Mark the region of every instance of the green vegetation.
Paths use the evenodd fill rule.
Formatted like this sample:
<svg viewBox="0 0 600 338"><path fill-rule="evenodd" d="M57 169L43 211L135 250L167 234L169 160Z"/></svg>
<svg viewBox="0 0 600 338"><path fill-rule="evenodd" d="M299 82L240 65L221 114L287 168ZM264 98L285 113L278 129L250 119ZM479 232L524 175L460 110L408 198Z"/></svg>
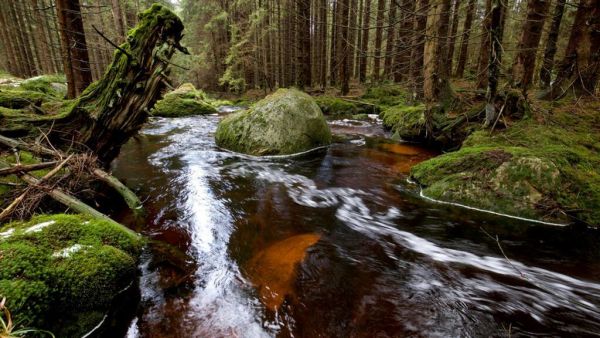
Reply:
<svg viewBox="0 0 600 338"><path fill-rule="evenodd" d="M24 80L20 85L19 88L23 90L33 91L42 93L50 95L57 98L64 98L67 92L66 77L63 75L43 75Z"/></svg>
<svg viewBox="0 0 600 338"><path fill-rule="evenodd" d="M314 98L316 102L324 114L329 116L340 117L348 117L353 115L364 114L370 114L378 112L378 108L374 106L356 103L330 96L318 96Z"/></svg>
<svg viewBox="0 0 600 338"><path fill-rule="evenodd" d="M600 177L598 170L600 166L600 119L597 103L584 109L561 107L542 122L532 119L523 120L505 130L491 133L487 130L478 131L468 137L459 151L446 154L422 163L414 167L411 174L424 188L425 195L438 199L457 202L514 215L553 221L570 221L577 220L594 225L600 224ZM574 114L573 109L580 110Z"/></svg>
<svg viewBox="0 0 600 338"><path fill-rule="evenodd" d="M248 110L233 114L227 117L220 122L215 135L217 144L222 147L238 152L255 155L270 155L293 154L331 143L331 133L323 115L315 102L309 95L294 89L280 89L254 105Z"/></svg>
<svg viewBox="0 0 600 338"><path fill-rule="evenodd" d="M384 110L380 114L381 119L382 117L384 127L392 131L395 138L401 138L409 140L424 138L426 130L425 127L425 106L422 104L415 106L399 105L390 107Z"/></svg>
<svg viewBox="0 0 600 338"><path fill-rule="evenodd" d="M151 115L165 117L178 117L194 115L201 115L217 113L217 109L207 102L208 99L205 93L196 89L193 85L188 83L181 86L175 90L166 94L163 99L158 101L151 112Z"/></svg>
<svg viewBox="0 0 600 338"><path fill-rule="evenodd" d="M411 101L410 94L399 84L388 83L386 84L381 84L376 86L368 87L366 93L360 99L376 105L384 109L388 107L399 105L405 105Z"/></svg>
<svg viewBox="0 0 600 338"><path fill-rule="evenodd" d="M113 223L84 216L59 214L35 217L26 222L9 223L0 229L0 298L6 297L8 307L22 324L48 330L60 337L80 336L94 327L103 317L115 297L132 282L136 272L136 261L141 249L141 238L124 231Z"/></svg>

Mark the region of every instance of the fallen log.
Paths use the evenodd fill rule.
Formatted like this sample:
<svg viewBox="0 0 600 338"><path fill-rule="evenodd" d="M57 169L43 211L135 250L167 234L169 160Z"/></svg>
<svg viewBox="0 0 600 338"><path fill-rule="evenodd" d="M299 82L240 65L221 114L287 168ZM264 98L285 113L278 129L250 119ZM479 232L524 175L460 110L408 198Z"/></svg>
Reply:
<svg viewBox="0 0 600 338"><path fill-rule="evenodd" d="M136 194L127 187L120 181L115 177L102 170L97 168L92 171L92 172L97 178L111 187L119 193L122 197L130 209L136 217L140 217L145 214L141 200L137 196Z"/></svg>

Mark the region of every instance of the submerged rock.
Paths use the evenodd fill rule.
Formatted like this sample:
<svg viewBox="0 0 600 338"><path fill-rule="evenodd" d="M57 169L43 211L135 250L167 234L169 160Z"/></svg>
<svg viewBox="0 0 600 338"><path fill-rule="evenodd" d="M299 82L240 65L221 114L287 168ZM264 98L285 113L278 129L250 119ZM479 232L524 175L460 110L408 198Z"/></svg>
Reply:
<svg viewBox="0 0 600 338"><path fill-rule="evenodd" d="M323 115L317 104L309 95L294 89L280 89L254 105L249 109L226 117L219 124L215 135L217 145L238 152L254 155L279 155L296 153L331 144L331 133Z"/></svg>
<svg viewBox="0 0 600 338"><path fill-rule="evenodd" d="M151 113L153 116L168 117L176 117L212 114L217 113L217 109L207 102L207 97L205 93L196 89L190 82L182 85L178 88L166 94L163 99L157 102Z"/></svg>
<svg viewBox="0 0 600 338"><path fill-rule="evenodd" d="M261 300L269 310L277 311L282 304L286 296L294 296L294 284L297 272L297 267L305 258L307 249L319 241L321 235L315 234L304 234L297 235L275 243L261 251L249 261L246 269L251 281L258 289Z"/></svg>
<svg viewBox="0 0 600 338"><path fill-rule="evenodd" d="M61 215L34 216L30 221L9 223L0 229L0 298L7 297L7 306L15 319L25 326L48 330L54 333L56 337L79 337L94 328L104 317L114 299L133 282L136 274L136 261L141 249L141 238L126 232L113 223L78 215Z"/></svg>

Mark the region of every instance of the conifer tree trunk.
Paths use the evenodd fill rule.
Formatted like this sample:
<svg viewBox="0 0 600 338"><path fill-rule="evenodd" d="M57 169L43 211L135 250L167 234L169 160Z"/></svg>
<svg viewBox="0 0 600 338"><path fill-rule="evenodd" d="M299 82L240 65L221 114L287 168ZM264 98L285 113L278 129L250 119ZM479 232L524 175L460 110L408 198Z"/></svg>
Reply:
<svg viewBox="0 0 600 338"><path fill-rule="evenodd" d="M557 0L553 15L544 53L543 63L540 70L540 80L542 88L548 88L550 85L552 77L552 73L554 66L554 60L557 50L557 42L564 11L566 0Z"/></svg>
<svg viewBox="0 0 600 338"><path fill-rule="evenodd" d="M322 88L325 88L327 85L327 48L328 14L327 16L328 0L320 0L320 8L322 21L321 24L321 34L320 39L321 43L320 46L321 50L320 52L321 56L320 63L320 83Z"/></svg>
<svg viewBox="0 0 600 338"><path fill-rule="evenodd" d="M42 71L47 74L53 72L53 68L51 62L51 57L50 52L52 48L51 46L51 42L46 39L47 34L46 29L46 25L43 18L41 10L39 6L38 0L31 0L31 3L35 17L36 39L37 45L40 52Z"/></svg>
<svg viewBox="0 0 600 338"><path fill-rule="evenodd" d="M371 11L370 12L371 4L371 0L364 0L365 4L364 10L362 32L362 38L360 58L359 63L360 63L359 70L359 80L362 84L366 82L367 66L367 59L369 48L370 19Z"/></svg>
<svg viewBox="0 0 600 338"><path fill-rule="evenodd" d="M349 91L349 57L350 51L349 47L348 30L349 0L338 0L338 5L340 8L340 17L338 30L339 34L337 42L338 44L338 60L339 76L341 87L341 94L346 95Z"/></svg>
<svg viewBox="0 0 600 338"><path fill-rule="evenodd" d="M21 76L25 76L29 77L33 75L33 61L27 53L26 46L26 42L23 36L23 31L24 30L20 29L21 25L19 18L15 9L15 0L9 0L7 4L9 12L9 18L8 22L10 22L12 26L12 31L16 38L16 46L19 52L19 58L22 70Z"/></svg>
<svg viewBox="0 0 600 338"><path fill-rule="evenodd" d="M21 75L21 68L18 60L16 56L16 47L13 39L10 33L10 28L7 21L6 16L6 11L2 10L0 13L0 29L1 37L3 41L3 45L6 49L7 54L10 67L9 71L13 74L17 75Z"/></svg>
<svg viewBox="0 0 600 338"><path fill-rule="evenodd" d="M364 7L364 0L360 0L358 5L358 9L357 13L358 23L355 30L357 38L357 45L355 51L353 71L355 78L359 78L360 68L360 62L361 58L360 57L362 49L362 29L363 25Z"/></svg>
<svg viewBox="0 0 600 338"><path fill-rule="evenodd" d="M469 41L471 32L471 27L476 5L476 0L469 0L466 17L464 23L462 37L460 46L461 46L459 55L458 60L457 68L455 74L456 77L461 78L463 77L465 68L467 62Z"/></svg>
<svg viewBox="0 0 600 338"><path fill-rule="evenodd" d="M579 4L571 30L564 58L558 66L558 72L556 81L552 85L550 91L543 97L547 99L556 99L571 92L576 96L593 96L596 89L600 75L600 0L581 0Z"/></svg>
<svg viewBox="0 0 600 338"><path fill-rule="evenodd" d="M532 0L528 2L526 20L522 30L522 34L517 48L518 52L513 63L511 81L513 86L522 89L525 93L532 83L535 66L536 53L538 48L546 15L550 4L550 0Z"/></svg>
<svg viewBox="0 0 600 338"><path fill-rule="evenodd" d="M339 9L338 2L339 4L339 0L332 0L332 13L331 17L332 23L331 28L330 51L329 82L331 86L335 86L337 83L337 72L338 68L336 63L338 58L337 55L338 50L337 47L337 43L339 15L338 13Z"/></svg>
<svg viewBox="0 0 600 338"><path fill-rule="evenodd" d="M388 18L388 24L386 44L385 58L384 67L384 72L388 78L392 78L393 76L392 66L394 57L393 54L394 41L396 37L395 31L396 19L396 14L397 8L396 1L391 1L390 4Z"/></svg>
<svg viewBox="0 0 600 338"><path fill-rule="evenodd" d="M377 17L376 21L375 44L375 54L373 64L373 78L375 82L378 82L380 78L380 64L382 55L381 54L381 50L383 39L383 30L385 11L385 0L378 0Z"/></svg>
<svg viewBox="0 0 600 338"><path fill-rule="evenodd" d="M403 80L403 76L409 73L411 60L410 61L411 49L411 33L414 21L413 14L415 10L415 2L411 0L402 0L400 8L401 22L400 28L397 35L397 41L395 46L393 71L394 75L394 81L399 82Z"/></svg>
<svg viewBox="0 0 600 338"><path fill-rule="evenodd" d="M460 0L454 0L452 7L452 18L450 30L450 35L448 39L448 51L447 68L446 70L449 75L452 75L454 54L456 42L456 37L458 29L459 20L460 14L459 16Z"/></svg>
<svg viewBox="0 0 600 338"><path fill-rule="evenodd" d="M425 101L430 103L439 101L447 83L447 75L444 70L445 67L441 64L445 62L443 56L443 47L445 47L445 40L440 37L445 36L444 30L447 29L448 19L447 20L450 4L448 0L432 0L430 3L427 18L423 60L424 68L423 96Z"/></svg>
<svg viewBox="0 0 600 338"><path fill-rule="evenodd" d="M429 2L428 0L418 0L415 9L413 32L414 30L411 52L411 61L410 66L412 94L414 100L418 99L423 97L423 64L424 40L427 21L427 14Z"/></svg>
<svg viewBox="0 0 600 338"><path fill-rule="evenodd" d="M490 50L488 62L489 62L487 74L488 76L486 95L486 113L485 126L493 126L494 123L501 108L496 105L496 100L499 75L502 59L502 38L506 14L506 10L501 0L492 0L490 12L490 24L489 28L490 40Z"/></svg>
<svg viewBox="0 0 600 338"><path fill-rule="evenodd" d="M483 89L487 87L488 77L489 55L490 55L492 39L490 32L491 30L491 25L492 0L486 0L486 5L484 15L485 15L482 24L482 30L477 71L477 89Z"/></svg>
<svg viewBox="0 0 600 338"><path fill-rule="evenodd" d="M121 8L120 0L111 0L111 5L114 22L116 31L117 32L118 42L121 43L124 41L125 36L126 32L125 31L125 27L123 17L123 12Z"/></svg>
<svg viewBox="0 0 600 338"><path fill-rule="evenodd" d="M63 65L68 85L68 97L73 98L82 93L85 88L92 82L92 77L86 40L83 25L79 0L56 0L56 7L63 49Z"/></svg>
<svg viewBox="0 0 600 338"><path fill-rule="evenodd" d="M310 0L300 0L297 4L297 10L299 22L299 27L300 29L298 33L300 49L298 54L300 66L299 69L299 82L298 84L300 88L311 86L312 81L311 74L311 33L310 24L311 2Z"/></svg>
<svg viewBox="0 0 600 338"><path fill-rule="evenodd" d="M357 46L360 44L357 41L357 25L357 20L359 12L357 6L359 1L355 0L350 0L348 31L348 39L349 43L348 52L348 66L349 78L353 77L352 75L355 63L355 58Z"/></svg>

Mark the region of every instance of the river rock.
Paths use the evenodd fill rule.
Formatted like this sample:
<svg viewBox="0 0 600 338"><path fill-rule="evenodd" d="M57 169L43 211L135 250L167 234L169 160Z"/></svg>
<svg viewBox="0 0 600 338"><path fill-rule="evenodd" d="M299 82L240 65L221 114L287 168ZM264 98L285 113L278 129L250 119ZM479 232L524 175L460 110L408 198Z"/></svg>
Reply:
<svg viewBox="0 0 600 338"><path fill-rule="evenodd" d="M238 152L254 155L280 155L296 153L331 144L331 132L321 111L313 98L307 94L294 89L280 89L260 101L247 110L232 114L220 122L215 135L217 144L221 147Z"/></svg>
<svg viewBox="0 0 600 338"><path fill-rule="evenodd" d="M198 90L190 83L185 83L176 89L164 95L163 99L157 102L151 113L153 116L168 117L177 117L212 114L217 113L217 111L207 100L206 94L200 90Z"/></svg>

